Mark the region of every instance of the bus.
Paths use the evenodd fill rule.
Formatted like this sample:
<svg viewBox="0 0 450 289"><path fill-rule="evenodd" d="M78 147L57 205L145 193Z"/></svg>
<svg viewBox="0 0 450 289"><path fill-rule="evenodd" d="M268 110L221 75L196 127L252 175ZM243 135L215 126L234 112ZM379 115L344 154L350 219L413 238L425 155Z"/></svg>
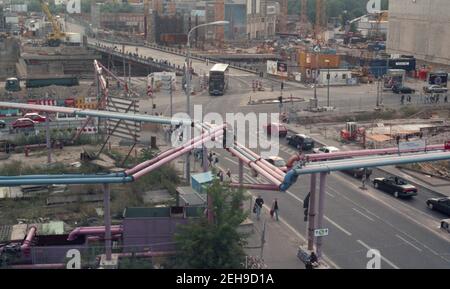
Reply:
<svg viewBox="0 0 450 289"><path fill-rule="evenodd" d="M214 95L224 95L225 92L228 88L228 76L229 68L228 70L229 65L227 64L226 64L219 63L214 65L211 69L209 73L209 93L211 96Z"/></svg>

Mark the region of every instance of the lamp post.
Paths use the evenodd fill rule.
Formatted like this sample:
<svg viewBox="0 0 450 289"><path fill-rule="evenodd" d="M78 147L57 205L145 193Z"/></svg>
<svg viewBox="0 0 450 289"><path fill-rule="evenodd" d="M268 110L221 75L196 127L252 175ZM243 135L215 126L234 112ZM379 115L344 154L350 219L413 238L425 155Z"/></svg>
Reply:
<svg viewBox="0 0 450 289"><path fill-rule="evenodd" d="M325 63L327 63L327 71L328 69L327 74L327 107L330 107L330 61L329 59L325 59Z"/></svg>
<svg viewBox="0 0 450 289"><path fill-rule="evenodd" d="M186 87L187 105L187 115L191 118L190 100L191 92L191 71L190 60L191 56L190 47L190 36L193 31L201 27L216 25L225 25L229 23L228 21L217 21L213 22L207 23L193 27L188 33L187 38L187 52L185 68ZM185 175L188 183L190 183L190 154L186 154L186 165L185 167L186 171ZM189 130L188 137L190 140L191 136L190 129Z"/></svg>

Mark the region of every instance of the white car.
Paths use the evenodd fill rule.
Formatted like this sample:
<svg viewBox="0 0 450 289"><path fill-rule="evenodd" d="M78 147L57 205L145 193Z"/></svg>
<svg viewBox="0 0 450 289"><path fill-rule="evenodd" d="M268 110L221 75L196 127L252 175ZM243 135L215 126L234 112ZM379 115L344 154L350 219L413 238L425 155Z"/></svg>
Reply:
<svg viewBox="0 0 450 289"><path fill-rule="evenodd" d="M341 151L337 148L332 146L323 146L325 147L317 148L313 149L313 152L317 154L324 153L333 153Z"/></svg>
<svg viewBox="0 0 450 289"><path fill-rule="evenodd" d="M280 157L276 156L272 156L266 159L266 161L270 163L276 167L279 168L284 168L286 167L286 163L284 159Z"/></svg>

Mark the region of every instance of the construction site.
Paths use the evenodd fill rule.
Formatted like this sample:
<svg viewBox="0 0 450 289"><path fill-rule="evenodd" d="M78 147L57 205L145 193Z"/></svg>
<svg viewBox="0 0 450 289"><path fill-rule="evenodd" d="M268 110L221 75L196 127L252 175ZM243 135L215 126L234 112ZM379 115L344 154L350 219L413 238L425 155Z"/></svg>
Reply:
<svg viewBox="0 0 450 289"><path fill-rule="evenodd" d="M327 16L327 1L216 0L208 1L179 0L93 1L74 13L66 9L65 2L38 0L38 11L31 11L32 4L10 4L0 1L0 226L0 268L35 269L67 269L67 248L78 250L83 257L81 268L172 268L178 248L174 238L178 231L177 226L214 219L209 189L217 182L246 191L247 199L239 205L250 211L238 229L248 234L245 259L260 256L248 268L304 268L301 252L319 252L318 268L329 268L334 266L321 255L323 236L310 236L323 227L323 204L305 212L305 222L289 224L288 209L283 226L274 224L273 208L260 207L266 213L270 241L266 244L266 228L252 206L261 193L269 203L274 191L289 206L287 190L299 180L298 192L304 187L315 195L316 175L321 178L316 200L324 198L327 160L335 176L346 168L357 169L358 160L377 175L404 176L427 184L426 197L450 193L448 76L447 65L440 55L431 61L411 50L385 47L394 36L389 36L391 6L350 19L346 12L337 17ZM237 131L231 146L226 145L228 125L191 118L193 105L203 106L201 117L209 113L278 113L279 120L247 136L255 139L261 134L272 135L267 127L285 127L287 139L281 138L279 156L262 157L261 149L251 149L236 141ZM290 142L294 136L314 139L316 147L308 150ZM287 257L274 255L284 238L289 241ZM308 237L301 241L288 230L307 231ZM335 148L328 157L318 151L326 146ZM187 129L200 133L185 141ZM206 142L218 143L219 149L206 149ZM427 215L427 225L442 215ZM395 23L402 20L394 4ZM389 164L389 172L377 168ZM427 210L416 202L414 209ZM283 165L276 165L275 158L281 158ZM351 179L356 189L361 181ZM332 198L341 196L330 190ZM307 200L303 194L294 199ZM430 189L435 182L437 191Z"/></svg>

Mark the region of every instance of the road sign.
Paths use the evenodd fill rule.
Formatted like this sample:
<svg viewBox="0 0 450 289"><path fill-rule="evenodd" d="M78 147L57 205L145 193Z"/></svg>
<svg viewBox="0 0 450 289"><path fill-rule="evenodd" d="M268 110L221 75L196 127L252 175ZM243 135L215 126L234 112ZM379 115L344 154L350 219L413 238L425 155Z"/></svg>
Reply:
<svg viewBox="0 0 450 289"><path fill-rule="evenodd" d="M314 236L317 237L328 236L329 232L329 229L328 228L324 228L322 229L316 229L314 232Z"/></svg>

